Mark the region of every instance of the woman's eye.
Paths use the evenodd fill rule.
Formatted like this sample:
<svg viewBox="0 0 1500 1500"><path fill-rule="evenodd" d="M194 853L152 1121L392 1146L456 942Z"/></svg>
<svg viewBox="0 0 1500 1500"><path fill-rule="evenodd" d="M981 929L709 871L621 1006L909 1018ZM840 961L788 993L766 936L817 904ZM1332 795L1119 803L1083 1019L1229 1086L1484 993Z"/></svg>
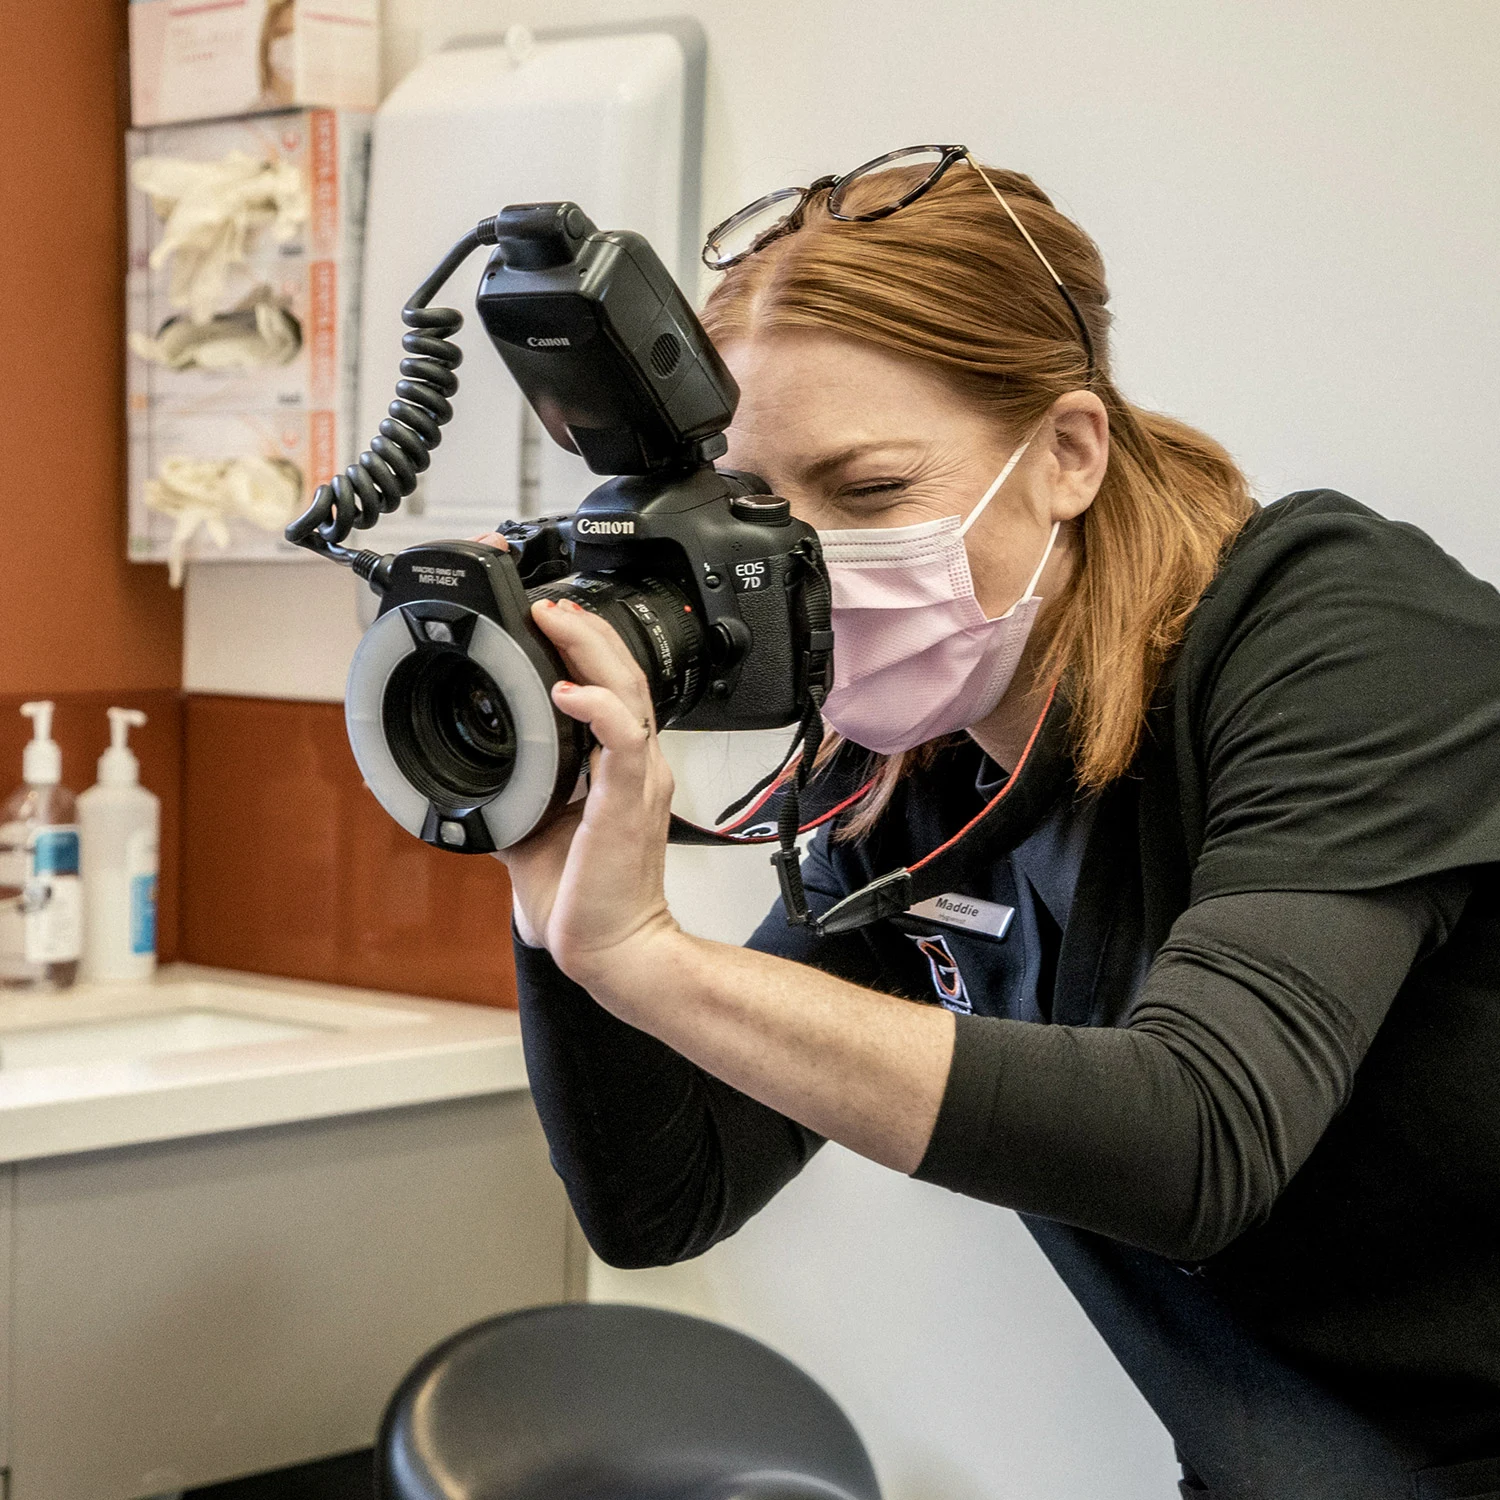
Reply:
<svg viewBox="0 0 1500 1500"><path fill-rule="evenodd" d="M907 487L904 481L891 480L874 482L868 484L850 487L844 491L846 496L853 498L863 498L886 494L894 494Z"/></svg>

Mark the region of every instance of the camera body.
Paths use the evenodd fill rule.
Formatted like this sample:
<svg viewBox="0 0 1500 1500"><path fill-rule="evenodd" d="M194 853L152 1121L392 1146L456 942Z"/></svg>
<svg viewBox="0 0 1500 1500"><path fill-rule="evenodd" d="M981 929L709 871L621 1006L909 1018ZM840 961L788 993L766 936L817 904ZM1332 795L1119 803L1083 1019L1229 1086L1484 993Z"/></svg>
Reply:
<svg viewBox="0 0 1500 1500"><path fill-rule="evenodd" d="M666 483L647 477L620 477L593 491L572 515L509 524L501 529L516 551L521 576L536 597L568 597L600 614L616 628L646 672L660 727L701 730L743 730L784 726L800 718L813 675L825 669L815 650L807 590L820 577L817 535L753 477L704 467Z"/></svg>
<svg viewBox="0 0 1500 1500"><path fill-rule="evenodd" d="M354 655L346 696L346 720L353 752L369 787L401 826L435 847L471 854L505 849L543 826L580 792L589 746L588 731L553 707L550 688L566 674L559 656L530 618L533 602L568 598L611 623L646 676L659 727L702 730L764 729L799 723L832 683L827 577L815 532L756 476L714 468L739 391L680 291L643 238L629 233L600 234L572 203L510 207L496 218L497 246L481 282L477 307L493 342L553 437L609 478L567 515L503 524L507 550L459 540L415 547L369 564L366 576L382 595L379 614Z"/></svg>

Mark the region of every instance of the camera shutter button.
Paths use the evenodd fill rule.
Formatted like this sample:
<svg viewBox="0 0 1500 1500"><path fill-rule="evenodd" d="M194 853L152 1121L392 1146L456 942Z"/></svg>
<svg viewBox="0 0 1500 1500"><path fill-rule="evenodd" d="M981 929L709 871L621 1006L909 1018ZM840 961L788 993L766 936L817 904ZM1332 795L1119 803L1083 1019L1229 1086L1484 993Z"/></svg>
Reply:
<svg viewBox="0 0 1500 1500"><path fill-rule="evenodd" d="M729 509L737 519L754 524L775 525L785 525L790 519L790 506L788 500L776 496L743 495L730 497Z"/></svg>

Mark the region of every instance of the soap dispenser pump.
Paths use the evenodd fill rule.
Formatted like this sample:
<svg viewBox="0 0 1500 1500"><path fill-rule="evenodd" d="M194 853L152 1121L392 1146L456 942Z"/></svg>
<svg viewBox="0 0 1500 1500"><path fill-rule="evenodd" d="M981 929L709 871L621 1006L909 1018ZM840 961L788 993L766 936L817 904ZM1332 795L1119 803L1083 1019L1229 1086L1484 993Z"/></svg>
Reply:
<svg viewBox="0 0 1500 1500"><path fill-rule="evenodd" d="M111 707L108 712L112 742L98 760L98 782L79 797L84 901L83 978L92 981L144 980L152 974L156 959L156 910L160 814L159 799L139 784L139 762L128 743L129 729L146 724L146 716L139 710Z"/></svg>
<svg viewBox="0 0 1500 1500"><path fill-rule="evenodd" d="M61 751L50 735L54 705L50 700L22 704L21 713L33 721L33 737L23 751L23 783L0 808L0 989L60 990L71 985L77 976L82 937L79 844L75 797L61 782Z"/></svg>

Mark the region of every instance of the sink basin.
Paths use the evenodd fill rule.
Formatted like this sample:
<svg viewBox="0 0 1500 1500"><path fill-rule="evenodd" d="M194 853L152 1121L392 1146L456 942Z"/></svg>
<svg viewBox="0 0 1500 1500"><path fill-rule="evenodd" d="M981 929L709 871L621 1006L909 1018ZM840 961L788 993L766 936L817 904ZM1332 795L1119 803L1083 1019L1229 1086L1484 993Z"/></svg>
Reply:
<svg viewBox="0 0 1500 1500"><path fill-rule="evenodd" d="M51 1000L15 1002L0 1012L0 1077L25 1070L129 1064L176 1055L213 1052L255 1044L327 1037L425 1022L426 1015L401 1004L374 1005L289 993L283 988L192 979L186 982L114 987L83 986Z"/></svg>
<svg viewBox="0 0 1500 1500"><path fill-rule="evenodd" d="M0 995L0 1164L525 1090L527 1080L515 1012L174 963L141 983L79 985L59 993Z"/></svg>
<svg viewBox="0 0 1500 1500"><path fill-rule="evenodd" d="M202 1009L183 1009L107 1020L0 1032L0 1069L86 1065L91 1063L130 1061L146 1057L286 1039L331 1031L332 1027Z"/></svg>

